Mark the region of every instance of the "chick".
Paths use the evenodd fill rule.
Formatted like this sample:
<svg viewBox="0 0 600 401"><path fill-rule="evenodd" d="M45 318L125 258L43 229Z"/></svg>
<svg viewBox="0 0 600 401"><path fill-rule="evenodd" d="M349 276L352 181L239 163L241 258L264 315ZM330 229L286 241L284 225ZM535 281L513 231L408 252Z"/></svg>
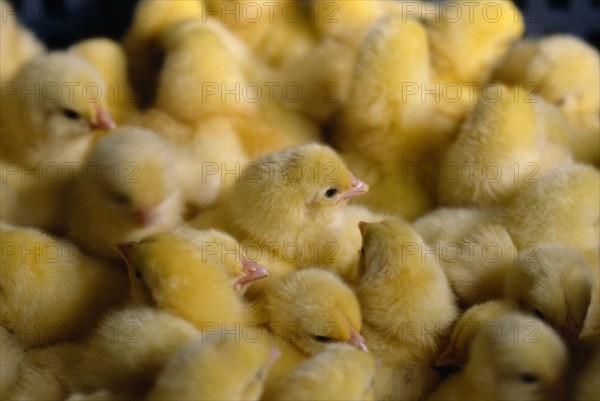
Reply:
<svg viewBox="0 0 600 401"><path fill-rule="evenodd" d="M20 68L32 58L45 51L44 45L37 39L33 33L19 23L14 9L9 1L3 0L0 3L0 82L9 82Z"/></svg>
<svg viewBox="0 0 600 401"><path fill-rule="evenodd" d="M106 101L103 96L106 92L105 84L98 72L88 63L80 57L64 52L52 52L37 56L22 67L11 82L4 85L2 100L3 117L0 123L0 158L4 161L32 166L38 163L55 163L60 165L66 163L81 162L92 141L92 130L110 130L116 127L107 110Z"/></svg>
<svg viewBox="0 0 600 401"><path fill-rule="evenodd" d="M279 351L275 349L269 349L264 343L254 342L244 338L238 341L223 341L223 333L218 333L208 336L204 335L189 344L179 352L171 357L146 399L151 400L165 400L169 399L192 400L256 400L261 399L263 384L271 366L279 356Z"/></svg>
<svg viewBox="0 0 600 401"><path fill-rule="evenodd" d="M282 152L270 154L244 166L238 181L223 195L223 199L216 208L200 215L190 223L197 228L219 228L229 233L241 242L258 248L268 256L288 262L299 268L317 266L331 268L345 278L352 278L357 260L356 250L360 247L360 236L350 236L350 240L341 240L344 228L358 223L355 213L346 214L345 204L349 199L368 192L368 185L351 174L338 154L326 146L313 144L294 147ZM252 205L253 213L248 213L248 205Z"/></svg>
<svg viewBox="0 0 600 401"><path fill-rule="evenodd" d="M515 264L506 274L504 289L505 298L517 303L522 310L531 312L557 329L568 345L576 344L583 327L591 300L592 284L592 277L584 257L576 250L566 246L550 244L540 244L531 249L524 250L519 253Z"/></svg>
<svg viewBox="0 0 600 401"><path fill-rule="evenodd" d="M544 400L551 395L559 399L558 386L566 369L567 361L567 350L557 334L541 320L516 313L504 314L496 321L487 335L478 336L471 346L469 359L463 371L451 377L441 384L427 399L431 401L438 400Z"/></svg>
<svg viewBox="0 0 600 401"><path fill-rule="evenodd" d="M245 275L242 268L237 272L232 272L226 256L226 252L233 252L238 265L242 265L238 249L226 249L219 244L221 240L210 232L205 234L206 241L205 246L199 247L194 241L171 232L167 232L149 237L139 243L134 243L124 248L120 246L122 254L129 266L133 289L138 292L135 298L144 300L160 309L177 315L189 321L201 330L217 325L232 329L252 319L250 307L241 298L234 288L239 282L232 283L232 273L238 273L237 279ZM214 246L218 247L218 256L211 252Z"/></svg>
<svg viewBox="0 0 600 401"><path fill-rule="evenodd" d="M25 355L24 347L14 338L14 334L10 333L3 325L0 329L1 340L0 345L0 353L2 356L2 360L0 363L0 397L3 399L7 399L7 395L9 390L16 380L17 378L20 364Z"/></svg>
<svg viewBox="0 0 600 401"><path fill-rule="evenodd" d="M113 266L94 259L80 252L72 243L52 237L35 229L25 228L14 228L3 224L1 230L2 260L0 290L0 313L3 327L11 332L20 343L27 346L39 346L75 339L90 331L97 318L109 308L121 302L127 297L127 277Z"/></svg>
<svg viewBox="0 0 600 401"><path fill-rule="evenodd" d="M600 85L600 56L596 49L577 37L559 34L537 39L526 39L515 44L495 73L495 79L512 84L535 86L536 94L554 104L574 126L571 147L577 160L596 164L600 163L600 136L598 135L600 103L600 94L594 89Z"/></svg>
<svg viewBox="0 0 600 401"><path fill-rule="evenodd" d="M453 295L445 275L434 259L428 259L423 252L423 241L419 234L406 222L398 220L385 220L379 224L359 222L363 243L361 251L360 267L363 274L356 291L361 304L365 328L365 338L368 344L373 343L372 353L382 361L382 368L376 372L375 399L421 399L432 387L437 377L431 366L436 353L458 312Z"/></svg>
<svg viewBox="0 0 600 401"><path fill-rule="evenodd" d="M81 41L70 47L69 51L84 58L98 70L105 82L107 91L106 102L109 113L119 126L124 123L137 111L135 94L129 80L127 73L127 61L125 51L119 43L107 38L94 38Z"/></svg>
<svg viewBox="0 0 600 401"><path fill-rule="evenodd" d="M540 137L544 133L537 130L534 107L526 92L518 87L511 88L501 85L487 86L494 89L496 95L483 96L469 115L456 140L447 151L441 166L442 173L437 187L438 199L443 205L462 206L491 206L507 204L520 188L535 181L535 175L572 161L569 152L564 148L554 145L548 138Z"/></svg>
<svg viewBox="0 0 600 401"><path fill-rule="evenodd" d="M476 3L470 3L466 0L441 2L438 6L438 12L433 14L425 14L427 30L430 40L432 71L436 81L487 84L496 65L500 62L512 43L523 35L525 28L523 16L512 1L502 1L486 0Z"/></svg>
<svg viewBox="0 0 600 401"><path fill-rule="evenodd" d="M583 165L570 165L535 177L535 182L525 185L510 204L502 211L502 219L519 251L529 244L554 243L560 243L571 246L583 252L598 248L600 232L600 174L595 168Z"/></svg>
<svg viewBox="0 0 600 401"><path fill-rule="evenodd" d="M517 250L507 230L499 221L496 210L459 208L441 208L420 218L414 222L414 229L424 237L426 255L440 263L454 292L462 305L473 305L490 299L501 298L503 294L503 282L507 271L513 264Z"/></svg>
<svg viewBox="0 0 600 401"><path fill-rule="evenodd" d="M163 59L164 53L159 44L160 35L169 25L190 19L203 18L202 0L196 1L177 0L173 1L159 0L145 0L138 3L130 26L123 39L123 45L126 51L130 76L141 106L146 107L150 106L154 101L158 84L158 77Z"/></svg>
<svg viewBox="0 0 600 401"><path fill-rule="evenodd" d="M180 351L188 344L200 336L200 332L186 321L169 313L149 308L134 307L117 311L105 317L90 336L81 344L77 359L70 365L67 379L68 387L71 392L89 393L100 390L129 394L133 397L138 397L148 392L170 357Z"/></svg>
<svg viewBox="0 0 600 401"><path fill-rule="evenodd" d="M175 226L179 221L182 210L179 190L176 184L174 166L175 160L168 147L155 133L139 128L124 127L101 139L92 150L74 185L70 203L68 226L68 235L87 251L99 256L119 260L115 247L117 244L132 241L138 241L151 234L167 230Z"/></svg>
<svg viewBox="0 0 600 401"><path fill-rule="evenodd" d="M298 365L294 371L284 378L272 395L272 399L283 400L374 400L373 390L375 371L375 362L372 356L346 344L327 344L322 351Z"/></svg>

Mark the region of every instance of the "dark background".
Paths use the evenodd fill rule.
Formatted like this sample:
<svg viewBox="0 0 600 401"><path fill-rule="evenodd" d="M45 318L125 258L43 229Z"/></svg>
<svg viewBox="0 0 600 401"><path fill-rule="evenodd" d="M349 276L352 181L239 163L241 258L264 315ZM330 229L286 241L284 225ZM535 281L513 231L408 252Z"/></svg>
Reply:
<svg viewBox="0 0 600 401"><path fill-rule="evenodd" d="M22 22L36 32L37 36L51 48L63 48L81 39L97 36L108 36L118 40L127 28L137 0L11 0L17 11ZM554 33L571 33L581 37L599 48L600 44L600 0L514 0L525 16L528 36L539 36Z"/></svg>

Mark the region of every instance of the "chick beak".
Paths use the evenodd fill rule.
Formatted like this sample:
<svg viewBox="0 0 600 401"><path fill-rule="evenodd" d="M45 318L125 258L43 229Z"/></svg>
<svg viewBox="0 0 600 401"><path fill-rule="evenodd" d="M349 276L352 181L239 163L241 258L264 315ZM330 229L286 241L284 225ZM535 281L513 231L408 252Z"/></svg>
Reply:
<svg viewBox="0 0 600 401"><path fill-rule="evenodd" d="M255 281L262 278L267 277L269 273L267 269L261 266L255 262L245 258L241 256L241 260L243 267L243 271L245 275L236 282L235 287L237 290L241 289Z"/></svg>
<svg viewBox="0 0 600 401"><path fill-rule="evenodd" d="M578 345L579 335L579 331L577 325L571 312L568 310L565 323L561 330L561 334L563 338L567 343L570 347L574 348Z"/></svg>
<svg viewBox="0 0 600 401"><path fill-rule="evenodd" d="M160 216L159 215L155 207L142 207L135 210L133 213L134 218L139 225L143 227L150 227L154 225L158 222Z"/></svg>
<svg viewBox="0 0 600 401"><path fill-rule="evenodd" d="M104 130L111 130L115 129L117 125L111 117L106 109L101 104L96 104L95 108L95 112L92 116L90 123L90 127L93 129Z"/></svg>
<svg viewBox="0 0 600 401"><path fill-rule="evenodd" d="M370 187L363 181L357 178L350 172L350 179L352 186L349 190L342 194L341 200L345 200L367 193Z"/></svg>
<svg viewBox="0 0 600 401"><path fill-rule="evenodd" d="M358 227L362 235L364 235L366 229L369 223L362 221L361 220L358 224Z"/></svg>
<svg viewBox="0 0 600 401"><path fill-rule="evenodd" d="M458 349L455 344L451 343L438 357L435 361L434 365L437 367L452 366L458 367L462 366L466 363L466 359L464 355Z"/></svg>
<svg viewBox="0 0 600 401"><path fill-rule="evenodd" d="M368 353L368 348L366 343L363 337L361 336L359 332L354 329L351 325L350 329L350 333L351 333L348 343L354 346L363 351Z"/></svg>
<svg viewBox="0 0 600 401"><path fill-rule="evenodd" d="M138 243L134 242L127 242L129 243L117 244L115 247L117 251L125 261L129 264L131 253L132 248Z"/></svg>

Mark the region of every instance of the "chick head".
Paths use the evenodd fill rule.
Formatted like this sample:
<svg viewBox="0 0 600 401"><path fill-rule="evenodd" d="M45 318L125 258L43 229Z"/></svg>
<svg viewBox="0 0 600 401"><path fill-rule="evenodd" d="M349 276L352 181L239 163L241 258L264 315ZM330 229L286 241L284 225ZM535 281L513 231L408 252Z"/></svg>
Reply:
<svg viewBox="0 0 600 401"><path fill-rule="evenodd" d="M225 341L223 334L219 332L208 336L204 334L199 338L189 344L178 353L174 355L166 365L162 375L160 375L149 397L150 400L160 400L169 399L175 397L183 399L230 400L256 400L260 399L266 377L273 363L278 359L280 352L276 349L270 348L264 343L247 341L243 339L239 341Z"/></svg>
<svg viewBox="0 0 600 401"><path fill-rule="evenodd" d="M259 232L264 238L282 240L282 233L295 233L305 227L315 226L315 222L326 225L332 221L332 212L346 203L348 199L366 193L369 186L352 175L339 155L331 148L317 144L309 144L288 149L284 151L270 154L263 157L245 167L240 182L236 186L231 202L233 218L249 232ZM252 214L248 212L247 204L254 205Z"/></svg>
<svg viewBox="0 0 600 401"><path fill-rule="evenodd" d="M340 280L334 273L320 269L310 268L298 271L285 277L271 287L266 295L265 307L268 323L272 331L310 355L315 354L323 349L325 344L333 342L347 342L366 352L367 347L360 333L362 323L359 303L351 289Z"/></svg>
<svg viewBox="0 0 600 401"><path fill-rule="evenodd" d="M36 57L24 66L16 76L14 81L20 86L15 95L10 95L20 107L18 109L25 121L30 121L32 132L41 138L65 138L76 137L89 134L96 130L113 130L116 125L107 111L106 100L102 97L108 94L103 77L85 60L73 54L62 52L52 52Z"/></svg>
<svg viewBox="0 0 600 401"><path fill-rule="evenodd" d="M84 170L83 181L87 183L94 201L93 206L95 213L105 215L126 231L135 230L152 231L171 226L180 219L181 201L179 190L176 184L175 160L164 142L154 132L139 128L124 127L100 139L92 150ZM124 241L139 241L141 237L129 238Z"/></svg>
<svg viewBox="0 0 600 401"><path fill-rule="evenodd" d="M217 263L223 263L226 273L230 276L233 288L242 293L255 281L268 276L269 272L264 267L245 257L241 244L228 234L218 230L213 229L203 230L198 230L186 225L181 225L170 232L187 239L194 243L198 248L202 249L203 255Z"/></svg>
<svg viewBox="0 0 600 401"><path fill-rule="evenodd" d="M518 260L512 268L508 270L504 287L505 297L517 302L521 310L531 312L557 329L570 346L576 343L583 326L591 300L592 278L584 256L574 249L560 245L540 245L534 250L526 250L519 253Z"/></svg>
<svg viewBox="0 0 600 401"><path fill-rule="evenodd" d="M489 323L483 335L477 337L471 347L469 360L464 371L473 386L478 389L478 394L485 394L497 400L542 400L551 395L555 394L567 364L567 349L555 331L539 319L517 313L508 313L495 321Z"/></svg>

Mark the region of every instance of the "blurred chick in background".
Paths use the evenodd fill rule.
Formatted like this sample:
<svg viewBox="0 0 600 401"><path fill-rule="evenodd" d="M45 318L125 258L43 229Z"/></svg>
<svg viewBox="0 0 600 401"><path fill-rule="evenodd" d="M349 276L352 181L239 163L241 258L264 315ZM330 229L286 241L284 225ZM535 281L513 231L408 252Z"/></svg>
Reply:
<svg viewBox="0 0 600 401"><path fill-rule="evenodd" d="M177 186L174 157L166 143L153 132L141 128L125 127L100 139L91 152L74 185L71 196L68 220L68 236L80 245L85 250L98 256L118 260L118 254L115 249L115 245L132 241L138 241L149 235L167 230L173 227L180 221L182 210L179 188Z"/></svg>
<svg viewBox="0 0 600 401"><path fill-rule="evenodd" d="M226 192L217 207L199 215L191 224L197 228L219 228L229 233L242 243L251 244L260 249L263 255L286 260L299 268L317 266L330 268L345 278L352 279L355 274L357 256L356 252L360 247L360 238L355 228L360 219L369 219L373 215L367 210L358 213L354 210L347 214L347 200L367 192L368 185L351 174L341 158L329 147L312 144L291 148L285 151L267 155L245 166L239 180ZM293 255L286 253L291 244L299 251ZM349 231L352 225L355 230Z"/></svg>
<svg viewBox="0 0 600 401"><path fill-rule="evenodd" d="M511 84L526 85L534 88L537 95L547 100L557 107L572 125L571 150L577 160L598 166L600 162L600 95L596 89L600 84L600 78L598 72L600 68L600 57L597 50L582 40L570 35L553 35L537 39L528 39L517 42L507 55L495 73L494 79Z"/></svg>
<svg viewBox="0 0 600 401"><path fill-rule="evenodd" d="M263 343L250 341L246 339L225 341L223 333L218 333L207 336L203 334L200 339L195 340L169 359L146 399L150 401L155 400L183 399L196 400L260 400L264 382L272 365L279 356L279 351L268 347Z"/></svg>
<svg viewBox="0 0 600 401"><path fill-rule="evenodd" d="M35 56L44 52L46 47L39 41L33 33L19 23L14 10L10 2L5 0L0 0L0 83L6 83L12 80L17 71L26 63Z"/></svg>
<svg viewBox="0 0 600 401"><path fill-rule="evenodd" d="M2 224L1 231L2 259L0 279L1 297L0 312L3 327L11 331L21 344L29 347L46 345L79 338L91 330L97 319L107 310L125 300L127 296L127 277L111 265L94 259L81 253L72 243L53 237L31 228L17 228Z"/></svg>
<svg viewBox="0 0 600 401"><path fill-rule="evenodd" d="M365 330L365 338L375 356L382 361L382 367L376 371L375 399L389 399L418 400L430 391L438 377L431 367L439 346L443 343L452 323L458 315L453 293L441 268L433 258L427 260L423 253L423 240L407 222L399 220L386 220L378 224L358 223L363 237L363 247L361 251L360 269L363 273L356 290L362 308Z"/></svg>
<svg viewBox="0 0 600 401"><path fill-rule="evenodd" d="M308 400L337 400L341 401L354 400L361 400L368 401L374 399L373 392L374 378L376 369L375 362L372 356L346 344L327 344L321 352L299 364L291 373L280 382L273 394L273 399L290 401L295 400L299 401Z"/></svg>
<svg viewBox="0 0 600 401"><path fill-rule="evenodd" d="M567 367L568 357L566 348L556 333L541 320L515 313L504 315L494 322L495 334L478 336L471 346L469 359L463 371L452 376L442 383L438 387L426 400L434 401L463 400L533 400L562 399L563 395L559 386Z"/></svg>

